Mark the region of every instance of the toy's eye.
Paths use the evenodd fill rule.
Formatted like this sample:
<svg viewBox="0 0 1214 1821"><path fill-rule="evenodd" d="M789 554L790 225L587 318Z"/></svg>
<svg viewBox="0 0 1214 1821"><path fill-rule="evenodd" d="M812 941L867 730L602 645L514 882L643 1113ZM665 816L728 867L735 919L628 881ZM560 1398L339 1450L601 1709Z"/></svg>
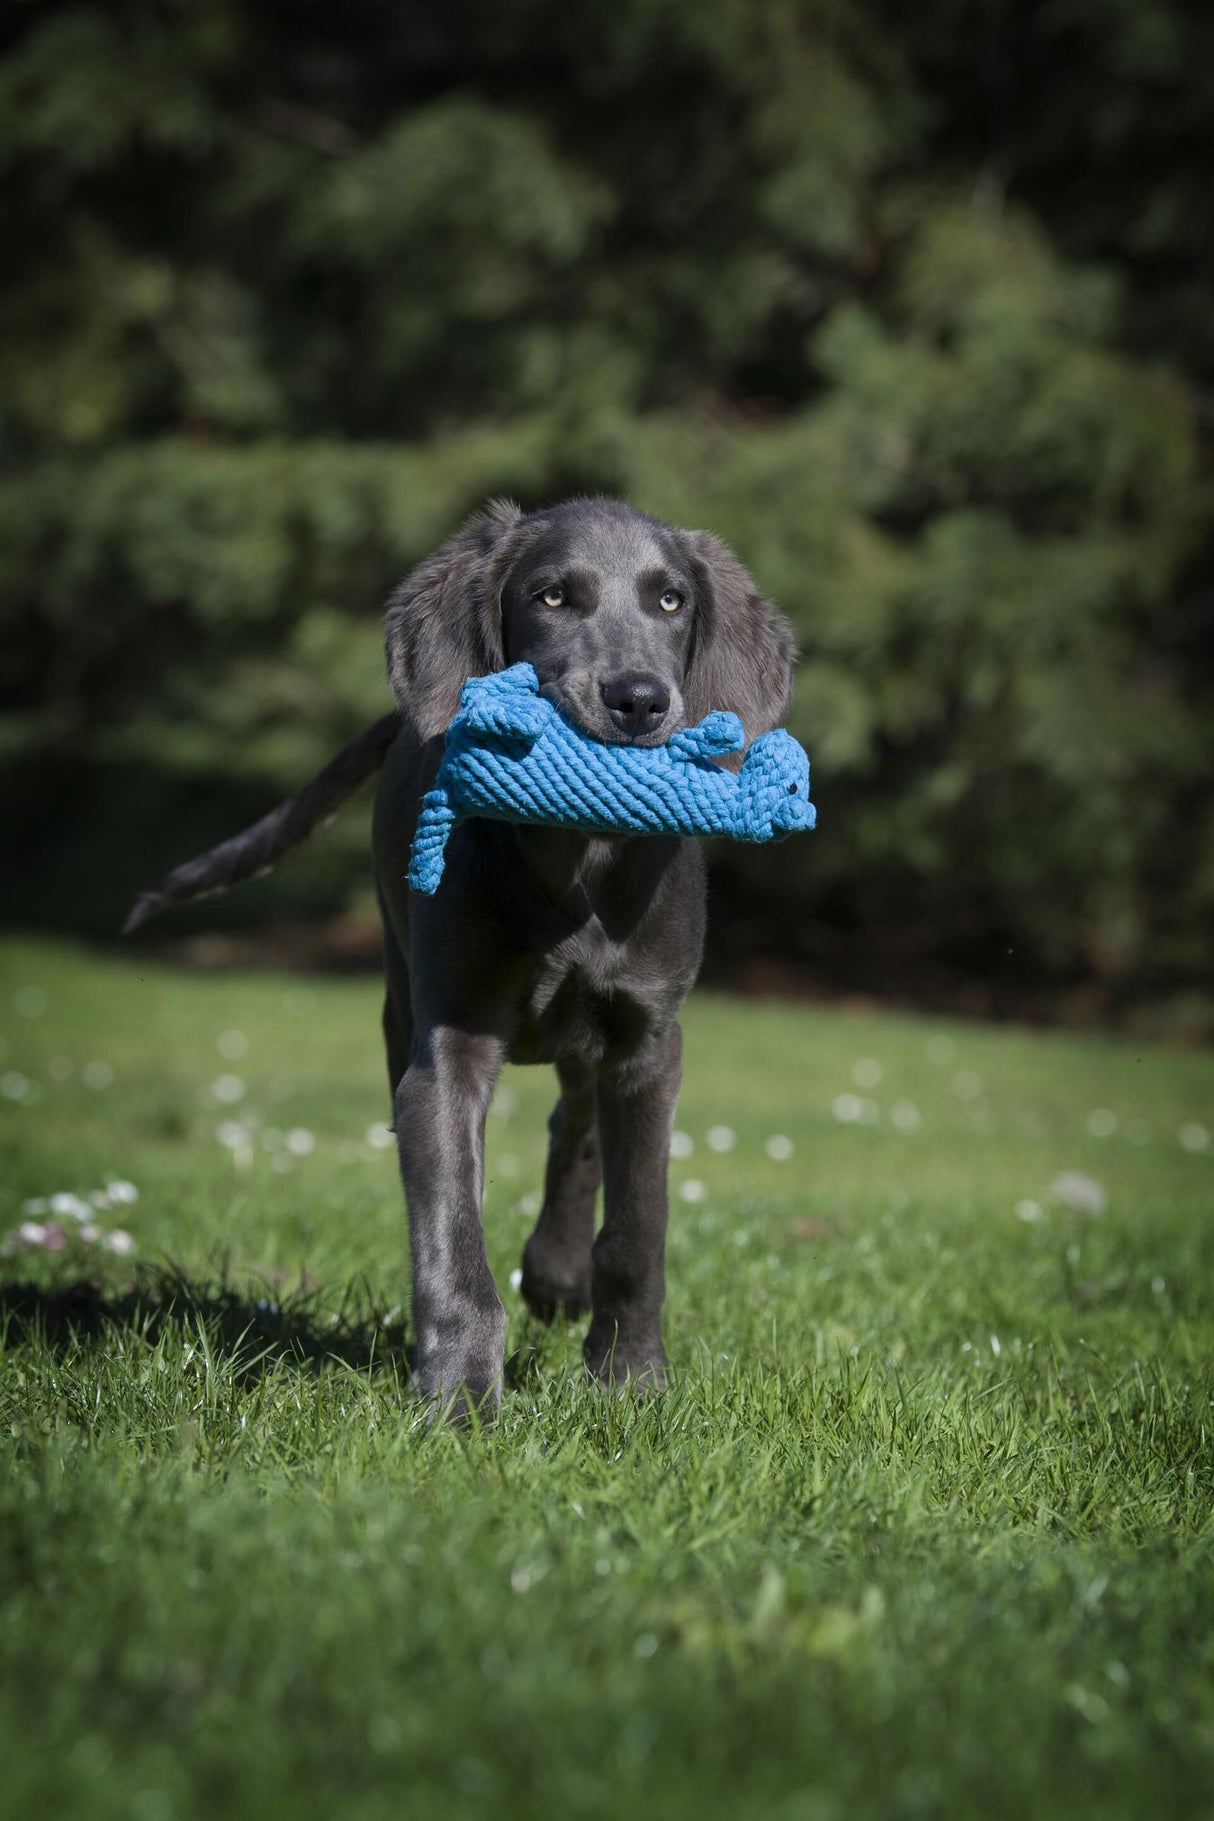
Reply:
<svg viewBox="0 0 1214 1821"><path fill-rule="evenodd" d="M544 605L550 608L558 608L564 605L566 601L566 594L564 588L558 585L554 585L544 589L539 597Z"/></svg>
<svg viewBox="0 0 1214 1821"><path fill-rule="evenodd" d="M798 793L798 788L795 784L788 786L788 794L795 797Z"/></svg>
<svg viewBox="0 0 1214 1821"><path fill-rule="evenodd" d="M673 588L667 588L659 598L659 604L665 612L672 613L678 610L683 604L683 596Z"/></svg>

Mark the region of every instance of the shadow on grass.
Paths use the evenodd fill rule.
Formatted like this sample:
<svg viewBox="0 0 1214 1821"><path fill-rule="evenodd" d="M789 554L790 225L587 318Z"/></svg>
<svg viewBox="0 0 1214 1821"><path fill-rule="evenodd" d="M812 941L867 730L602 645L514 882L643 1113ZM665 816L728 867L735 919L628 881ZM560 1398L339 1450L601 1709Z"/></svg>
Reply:
<svg viewBox="0 0 1214 1821"><path fill-rule="evenodd" d="M357 1286L348 1290L338 1309L322 1305L316 1292L305 1289L277 1294L271 1285L235 1285L223 1275L198 1281L172 1268L142 1268L134 1282L114 1291L88 1276L47 1285L27 1280L0 1280L0 1348L36 1341L60 1351L104 1341L118 1331L136 1334L152 1343L175 1330L196 1339L202 1333L217 1357L230 1362L239 1378L254 1379L283 1361L314 1369L332 1361L360 1371L386 1367L407 1379L411 1363L404 1320L399 1309L379 1310Z"/></svg>
<svg viewBox="0 0 1214 1821"><path fill-rule="evenodd" d="M538 1336L544 1331L537 1326L534 1330L529 1329L519 1346L505 1358L503 1373L503 1383L507 1390L527 1389L540 1383L546 1375L545 1348Z"/></svg>

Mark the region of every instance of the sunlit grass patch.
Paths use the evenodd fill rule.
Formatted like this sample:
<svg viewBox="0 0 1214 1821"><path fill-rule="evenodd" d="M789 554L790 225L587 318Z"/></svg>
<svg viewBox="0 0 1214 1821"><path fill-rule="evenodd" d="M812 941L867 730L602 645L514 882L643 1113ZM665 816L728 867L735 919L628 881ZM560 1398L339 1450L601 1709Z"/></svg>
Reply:
<svg viewBox="0 0 1214 1821"><path fill-rule="evenodd" d="M543 1070L509 1073L490 1118L486 1231L511 1318L507 1396L496 1427L459 1436L430 1429L409 1394L405 1236L371 983L176 974L28 944L7 951L0 976L0 1068L27 1084L0 1102L2 1233L60 1222L64 1246L17 1241L0 1261L0 1650L0 1724L9 1812L114 1816L580 1814L806 1816L1203 1814L1214 1779L1214 1156L1194 1135L1214 1124L1211 1057L919 1019L700 999L687 1009L688 1075L673 1148L668 1333L675 1383L663 1400L606 1396L582 1375L577 1330L538 1330L507 1283L535 1209L551 1083ZM129 1253L73 1238L90 1223L129 1233Z"/></svg>

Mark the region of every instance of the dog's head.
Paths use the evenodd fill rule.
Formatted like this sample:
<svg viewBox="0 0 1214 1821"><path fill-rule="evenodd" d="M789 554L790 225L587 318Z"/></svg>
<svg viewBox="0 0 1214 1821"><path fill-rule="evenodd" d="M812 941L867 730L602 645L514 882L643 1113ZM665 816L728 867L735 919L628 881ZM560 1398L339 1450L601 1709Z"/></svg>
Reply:
<svg viewBox="0 0 1214 1821"><path fill-rule="evenodd" d="M423 740L442 735L456 710L463 681L524 660L534 665L543 694L587 734L603 742L655 745L715 708L739 714L751 739L775 725L787 709L795 647L791 630L725 545L711 534L674 529L616 500L575 500L528 516L510 504L494 503L404 580L389 602L386 624L389 673L402 715Z"/></svg>

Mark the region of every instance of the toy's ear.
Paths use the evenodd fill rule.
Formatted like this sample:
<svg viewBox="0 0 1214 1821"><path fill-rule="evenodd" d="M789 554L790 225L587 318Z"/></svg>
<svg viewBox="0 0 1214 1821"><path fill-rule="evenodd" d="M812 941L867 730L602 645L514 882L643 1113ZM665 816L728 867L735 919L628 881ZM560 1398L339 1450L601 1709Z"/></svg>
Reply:
<svg viewBox="0 0 1214 1821"><path fill-rule="evenodd" d="M740 752L745 744L745 734L742 722L736 715L723 711L714 711L696 725L679 730L668 740L668 749L674 757L685 760L714 759Z"/></svg>
<svg viewBox="0 0 1214 1821"><path fill-rule="evenodd" d="M385 615L386 650L389 678L402 716L423 740L443 734L458 707L461 687L468 678L501 670L503 663L499 590L523 516L518 506L497 500L467 522L459 532L405 578L390 598Z"/></svg>
<svg viewBox="0 0 1214 1821"><path fill-rule="evenodd" d="M489 678L476 679L465 685L461 695L461 723L471 732L480 736L534 742L556 716L550 702L539 697L536 673L530 664L520 663Z"/></svg>
<svg viewBox="0 0 1214 1821"><path fill-rule="evenodd" d="M707 532L683 532L683 537L698 593L692 649L684 689L688 721L697 721L714 708L731 711L742 718L748 741L777 725L788 708L796 650L795 637L787 621L761 594L748 573L721 539Z"/></svg>

